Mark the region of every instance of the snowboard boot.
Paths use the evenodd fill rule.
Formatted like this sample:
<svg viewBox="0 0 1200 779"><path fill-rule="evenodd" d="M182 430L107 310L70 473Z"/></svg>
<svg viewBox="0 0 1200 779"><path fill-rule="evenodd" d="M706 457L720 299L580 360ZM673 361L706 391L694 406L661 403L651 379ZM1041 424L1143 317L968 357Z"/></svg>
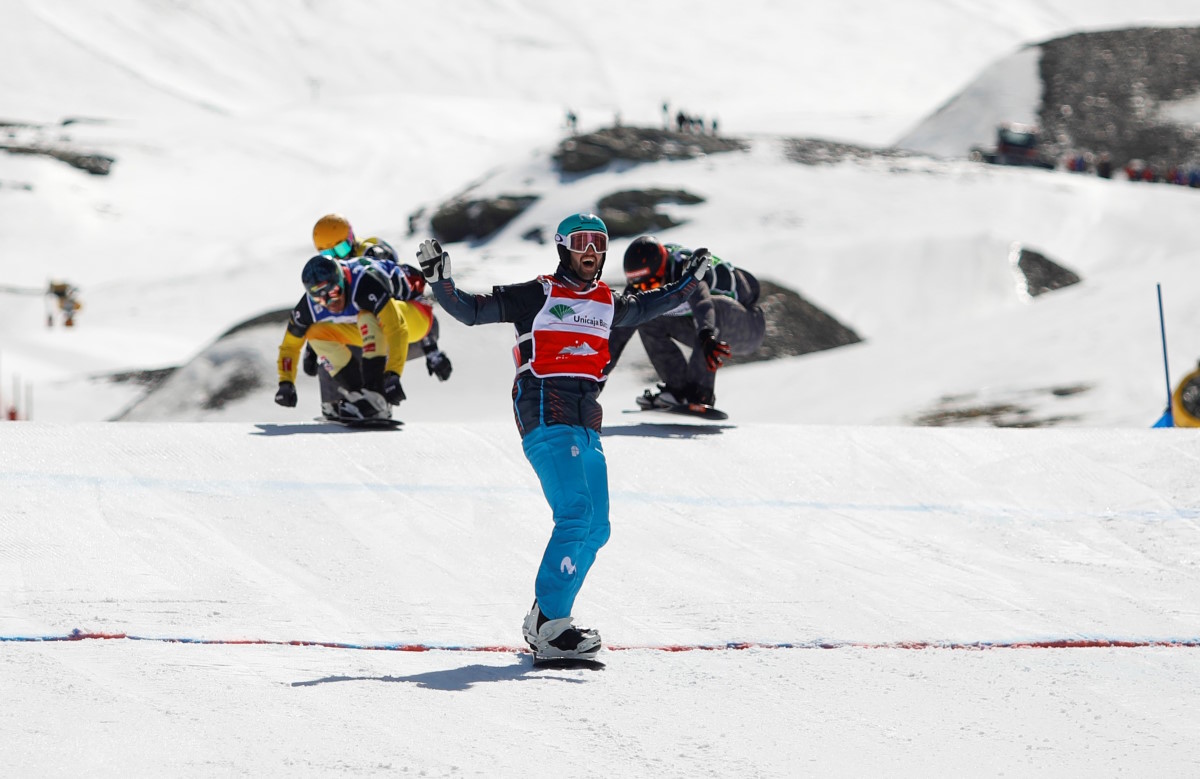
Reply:
<svg viewBox="0 0 1200 779"><path fill-rule="evenodd" d="M359 392L343 392L344 398L337 404L337 412L340 419L351 421L362 421L383 420L391 418L390 407L383 395L377 392L365 389Z"/></svg>
<svg viewBox="0 0 1200 779"><path fill-rule="evenodd" d="M690 398L691 402L711 407L715 405L715 391L711 388L701 388L697 387L692 392Z"/></svg>
<svg viewBox="0 0 1200 779"><path fill-rule="evenodd" d="M659 392L653 393L649 390L645 390L644 397L648 401L648 407L659 408L672 408L688 404L687 392L681 388L674 388L664 384L658 384Z"/></svg>
<svg viewBox="0 0 1200 779"><path fill-rule="evenodd" d="M601 648L601 639L597 630L573 627L573 617L549 619L542 613L535 599L533 607L525 619L523 625L523 636L537 658L553 658L592 659Z"/></svg>

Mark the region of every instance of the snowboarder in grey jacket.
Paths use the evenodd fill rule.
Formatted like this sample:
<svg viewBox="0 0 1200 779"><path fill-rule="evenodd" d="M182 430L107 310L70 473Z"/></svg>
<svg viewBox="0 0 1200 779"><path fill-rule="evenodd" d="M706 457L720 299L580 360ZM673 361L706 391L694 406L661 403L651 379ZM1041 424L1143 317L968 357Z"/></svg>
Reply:
<svg viewBox="0 0 1200 779"><path fill-rule="evenodd" d="M713 255L708 270L686 302L658 318L634 328L615 328L610 342L611 360L607 372L611 372L632 335L637 332L662 384L660 392L652 397L655 405L668 406L695 404L711 406L715 403L715 372L730 355L750 355L762 345L766 330L763 310L757 305L760 294L759 284L753 274ZM628 292L658 288L680 278L694 254L693 250L674 243L663 244L652 236L641 236L631 243L623 256ZM691 350L690 357L685 357L680 344Z"/></svg>

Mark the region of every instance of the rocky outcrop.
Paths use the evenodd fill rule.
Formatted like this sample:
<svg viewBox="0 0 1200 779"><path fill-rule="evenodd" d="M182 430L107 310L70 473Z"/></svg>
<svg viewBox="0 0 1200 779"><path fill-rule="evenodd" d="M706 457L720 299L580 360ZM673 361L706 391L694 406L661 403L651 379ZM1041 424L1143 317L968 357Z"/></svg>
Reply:
<svg viewBox="0 0 1200 779"><path fill-rule="evenodd" d="M0 128L6 139L0 142L0 150L14 154L39 155L52 157L94 175L108 175L116 159L108 155L78 149L70 137L61 131L61 127L79 123L102 123L97 120L77 118L63 119L59 126L0 120Z"/></svg>
<svg viewBox="0 0 1200 779"><path fill-rule="evenodd" d="M1093 387L1087 384L1073 384L1028 389L991 391L940 397L930 408L915 415L910 420L913 425L939 427L978 427L1023 428L1051 427L1067 423L1078 423L1081 418L1080 414L1054 411L1053 400L1068 398L1091 391Z"/></svg>
<svg viewBox="0 0 1200 779"><path fill-rule="evenodd" d="M430 219L430 225L435 238L445 243L467 240L482 240L504 227L538 199L534 195L503 195L492 199L455 200L441 206Z"/></svg>
<svg viewBox="0 0 1200 779"><path fill-rule="evenodd" d="M863 161L879 157L897 158L914 156L910 153L895 149L880 149L818 139L804 138L794 138L785 140L784 148L785 156L792 162L809 165L833 164L848 160Z"/></svg>
<svg viewBox="0 0 1200 779"><path fill-rule="evenodd" d="M1081 282L1078 275L1054 262L1041 253L1021 247L1015 247L1013 260L1016 270L1024 278L1026 293L1033 297Z"/></svg>
<svg viewBox="0 0 1200 779"><path fill-rule="evenodd" d="M1043 43L1040 67L1043 91L1040 119L1045 138L1060 152L1081 151L1110 155L1113 165L1119 167L1131 160L1140 159L1160 168L1200 161L1200 128L1193 122L1177 122L1162 113L1163 104L1194 98L1200 100L1200 28L1137 29L1077 34Z"/></svg>
<svg viewBox="0 0 1200 779"><path fill-rule="evenodd" d="M740 139L693 133L682 133L665 130L619 126L584 135L572 136L563 141L553 156L555 164L563 173L584 173L599 170L616 161L643 162L692 159L708 154L746 150L750 146Z"/></svg>
<svg viewBox="0 0 1200 779"><path fill-rule="evenodd" d="M732 358L726 363L735 364L767 360L790 356L796 356L856 343L862 340L856 332L794 291L769 281L759 279L761 290L759 304L763 309L766 322L766 336L763 344L753 355Z"/></svg>
<svg viewBox="0 0 1200 779"><path fill-rule="evenodd" d="M146 386L146 393L114 417L112 421L151 421L165 419L200 419L210 412L261 394L276 383L275 359L282 328L270 318L279 311L236 325L179 368L111 376L111 380L135 382Z"/></svg>
<svg viewBox="0 0 1200 779"><path fill-rule="evenodd" d="M612 238L621 238L655 232L682 224L669 215L658 211L656 207L664 203L691 205L704 202L703 198L682 190L651 189L647 190L629 190L617 192L604 197L597 203L598 214L605 223Z"/></svg>
<svg viewBox="0 0 1200 779"><path fill-rule="evenodd" d="M43 155L55 158L94 175L108 175L116 159L110 156L94 153L84 153L61 147L37 145L7 144L0 143L0 149L13 154Z"/></svg>

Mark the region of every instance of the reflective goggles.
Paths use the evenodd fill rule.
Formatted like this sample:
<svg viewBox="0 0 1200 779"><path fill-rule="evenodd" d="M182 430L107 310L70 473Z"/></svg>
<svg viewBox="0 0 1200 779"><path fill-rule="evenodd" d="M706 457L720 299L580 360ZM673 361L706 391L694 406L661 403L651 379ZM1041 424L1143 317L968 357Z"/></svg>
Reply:
<svg viewBox="0 0 1200 779"><path fill-rule="evenodd" d="M316 301L323 304L342 298L342 290L340 284L335 281L331 281L309 287L308 294Z"/></svg>
<svg viewBox="0 0 1200 779"><path fill-rule="evenodd" d="M329 248L320 250L319 253L322 255L331 257L344 258L350 255L353 249L353 244L348 238Z"/></svg>
<svg viewBox="0 0 1200 779"><path fill-rule="evenodd" d="M606 233L598 231L577 231L565 236L556 235L556 241L573 252L583 253L590 245L597 254L606 253L608 237Z"/></svg>

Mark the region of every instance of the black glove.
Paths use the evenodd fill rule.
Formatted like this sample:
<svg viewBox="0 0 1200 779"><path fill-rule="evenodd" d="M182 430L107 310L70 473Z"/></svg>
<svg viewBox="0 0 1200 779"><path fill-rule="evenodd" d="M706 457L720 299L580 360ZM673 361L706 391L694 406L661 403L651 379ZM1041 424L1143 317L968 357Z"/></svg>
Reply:
<svg viewBox="0 0 1200 779"><path fill-rule="evenodd" d="M710 252L705 248L698 248L693 251L691 256L684 267L684 277L690 276L702 280L709 268L712 256Z"/></svg>
<svg viewBox="0 0 1200 779"><path fill-rule="evenodd" d="M724 360L731 356L731 349L728 344L717 339L712 330L705 328L698 333L698 341L705 358L708 369L714 372L724 364Z"/></svg>
<svg viewBox="0 0 1200 779"><path fill-rule="evenodd" d="M450 259L448 253L443 250L439 242L434 239L427 239L421 243L417 256L426 280L437 281L450 278Z"/></svg>
<svg viewBox="0 0 1200 779"><path fill-rule="evenodd" d="M383 388L382 393L387 401L391 405L399 405L406 397L401 385L400 376L394 372L389 372L384 373L383 380Z"/></svg>
<svg viewBox="0 0 1200 779"><path fill-rule="evenodd" d="M311 345L306 343L302 361L302 368L305 374L309 376L316 376L318 368L318 359L316 354Z"/></svg>
<svg viewBox="0 0 1200 779"><path fill-rule="evenodd" d="M426 355L426 366L430 375L436 375L439 381L445 381L451 376L452 366L450 360L444 353L439 350L435 350Z"/></svg>
<svg viewBox="0 0 1200 779"><path fill-rule="evenodd" d="M275 403L281 406L288 407L295 407L297 403L297 393L293 382L286 381L279 382L277 393L274 398Z"/></svg>

